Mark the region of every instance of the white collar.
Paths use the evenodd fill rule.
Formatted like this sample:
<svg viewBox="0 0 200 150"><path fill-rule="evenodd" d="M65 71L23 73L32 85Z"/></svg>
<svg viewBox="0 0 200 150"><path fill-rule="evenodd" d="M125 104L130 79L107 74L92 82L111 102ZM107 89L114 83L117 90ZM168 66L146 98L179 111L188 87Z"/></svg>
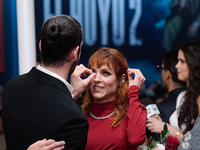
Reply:
<svg viewBox="0 0 200 150"><path fill-rule="evenodd" d="M43 67L39 65L36 67L36 68L41 71L47 74L56 78L60 80L66 85L72 95L73 89L73 87L64 79L60 76L53 72L48 70Z"/></svg>

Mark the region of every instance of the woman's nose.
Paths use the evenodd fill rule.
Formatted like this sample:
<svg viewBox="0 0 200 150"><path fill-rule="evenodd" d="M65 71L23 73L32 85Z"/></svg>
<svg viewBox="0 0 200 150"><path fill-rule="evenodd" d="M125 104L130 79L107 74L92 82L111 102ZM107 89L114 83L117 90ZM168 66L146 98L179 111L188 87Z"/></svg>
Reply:
<svg viewBox="0 0 200 150"><path fill-rule="evenodd" d="M99 73L96 73L96 75L94 79L95 82L96 80L96 82L101 80L100 75Z"/></svg>
<svg viewBox="0 0 200 150"><path fill-rule="evenodd" d="M179 61L175 66L176 70L178 67Z"/></svg>

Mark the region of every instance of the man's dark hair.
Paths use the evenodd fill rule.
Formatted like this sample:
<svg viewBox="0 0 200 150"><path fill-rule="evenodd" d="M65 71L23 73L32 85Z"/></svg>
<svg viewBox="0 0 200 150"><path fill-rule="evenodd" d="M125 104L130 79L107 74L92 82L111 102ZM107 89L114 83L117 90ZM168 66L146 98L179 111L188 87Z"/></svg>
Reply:
<svg viewBox="0 0 200 150"><path fill-rule="evenodd" d="M186 82L181 81L178 79L177 70L175 67L178 62L178 51L173 50L171 51L166 53L164 57L163 58L162 63L164 64L164 68L170 72L172 76L172 80L175 82L185 86L186 84Z"/></svg>
<svg viewBox="0 0 200 150"><path fill-rule="evenodd" d="M68 57L71 52L75 47L80 46L83 38L82 28L78 21L71 17L67 15L58 15L50 18L43 24L41 34L41 42L42 60L43 64L47 66L51 65L52 66L61 66L65 61L69 61Z"/></svg>

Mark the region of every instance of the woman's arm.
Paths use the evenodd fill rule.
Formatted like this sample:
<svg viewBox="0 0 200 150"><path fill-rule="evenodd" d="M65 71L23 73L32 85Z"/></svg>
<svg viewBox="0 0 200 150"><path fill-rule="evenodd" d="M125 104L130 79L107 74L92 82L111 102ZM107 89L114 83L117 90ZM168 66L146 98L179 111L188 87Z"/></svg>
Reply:
<svg viewBox="0 0 200 150"><path fill-rule="evenodd" d="M129 107L127 112L128 122L127 131L127 135L128 139L131 144L131 145L136 146L143 144L145 140L146 136L146 126L147 114L146 107L140 103L139 99L139 89L144 82L145 80L145 78L139 69L128 69L127 74L128 72L129 86L129 90L128 97ZM132 79L132 74L134 74L134 79Z"/></svg>
<svg viewBox="0 0 200 150"><path fill-rule="evenodd" d="M154 133L161 133L161 132L163 129L165 123L164 123L158 115L156 115L153 117L148 118L146 127L149 128L147 129ZM166 122L168 129L169 133L169 137L170 136L177 138L180 141L183 137L183 133L176 128L167 123Z"/></svg>
<svg viewBox="0 0 200 150"><path fill-rule="evenodd" d="M128 100L129 102L129 107L127 112L128 122L127 131L127 135L128 139L131 144L132 145L137 146L143 144L145 140L146 136L146 128L147 112L146 107L143 105L142 105L138 99L139 93L139 88L136 86L131 86L129 90Z"/></svg>

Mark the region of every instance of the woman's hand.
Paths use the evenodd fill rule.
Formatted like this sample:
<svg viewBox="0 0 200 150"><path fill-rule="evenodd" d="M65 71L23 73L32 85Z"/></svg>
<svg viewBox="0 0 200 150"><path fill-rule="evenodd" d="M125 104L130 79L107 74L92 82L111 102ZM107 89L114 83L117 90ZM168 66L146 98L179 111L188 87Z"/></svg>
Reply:
<svg viewBox="0 0 200 150"><path fill-rule="evenodd" d="M128 69L127 71L129 83L129 87L133 85L138 86L140 88L146 79L145 78L142 73L139 69ZM132 74L134 74L134 79L132 78Z"/></svg>
<svg viewBox="0 0 200 150"><path fill-rule="evenodd" d="M148 118L146 127L149 128L147 129L154 133L161 133L161 132L163 129L164 124L165 124L158 115L155 115L155 116Z"/></svg>
<svg viewBox="0 0 200 150"><path fill-rule="evenodd" d="M65 142L63 141L56 142L55 140L49 139L50 140L42 139L44 140L40 140L36 142L29 146L27 150L63 150L64 148Z"/></svg>

